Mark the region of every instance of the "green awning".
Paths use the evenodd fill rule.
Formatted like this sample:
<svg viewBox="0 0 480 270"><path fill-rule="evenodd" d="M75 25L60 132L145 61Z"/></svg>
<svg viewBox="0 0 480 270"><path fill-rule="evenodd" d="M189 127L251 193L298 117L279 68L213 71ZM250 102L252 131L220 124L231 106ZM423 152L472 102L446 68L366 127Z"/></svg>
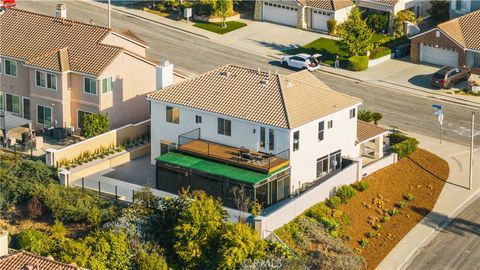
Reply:
<svg viewBox="0 0 480 270"><path fill-rule="evenodd" d="M287 166L269 174L265 174L250 170L227 165L193 156L184 154L177 152L170 152L156 158L157 161L163 162L168 164L205 172L211 174L220 176L247 183L254 185L269 177L273 174L286 168Z"/></svg>

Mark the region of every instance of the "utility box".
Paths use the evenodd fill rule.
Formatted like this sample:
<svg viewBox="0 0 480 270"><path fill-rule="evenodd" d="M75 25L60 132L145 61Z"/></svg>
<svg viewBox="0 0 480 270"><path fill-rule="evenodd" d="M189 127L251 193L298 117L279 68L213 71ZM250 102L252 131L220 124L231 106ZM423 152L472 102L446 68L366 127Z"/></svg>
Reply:
<svg viewBox="0 0 480 270"><path fill-rule="evenodd" d="M188 23L190 17L192 17L192 8L185 8L183 12L184 19L185 18L186 18Z"/></svg>

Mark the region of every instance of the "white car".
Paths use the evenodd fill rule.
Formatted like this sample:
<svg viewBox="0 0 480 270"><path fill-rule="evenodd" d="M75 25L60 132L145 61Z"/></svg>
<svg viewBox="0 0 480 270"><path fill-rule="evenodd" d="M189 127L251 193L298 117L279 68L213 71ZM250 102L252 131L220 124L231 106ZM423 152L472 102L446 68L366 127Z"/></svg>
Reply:
<svg viewBox="0 0 480 270"><path fill-rule="evenodd" d="M282 66L286 67L290 67L300 69L305 69L305 68L310 71L314 71L318 69L319 69L320 65L319 61L316 59L319 59L321 55L319 54L311 55L302 53L300 54L292 55L288 55L283 57L281 62Z"/></svg>

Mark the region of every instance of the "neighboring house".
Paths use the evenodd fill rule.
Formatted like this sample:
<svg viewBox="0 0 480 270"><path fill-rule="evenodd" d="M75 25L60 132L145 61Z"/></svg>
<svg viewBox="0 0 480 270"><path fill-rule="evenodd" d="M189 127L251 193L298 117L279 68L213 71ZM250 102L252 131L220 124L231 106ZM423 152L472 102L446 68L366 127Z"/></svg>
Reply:
<svg viewBox="0 0 480 270"><path fill-rule="evenodd" d="M256 0L255 11L254 16L255 20L272 22L296 27L302 29L309 29L323 31L328 31L327 22L330 19L335 19L338 25L346 20L350 11L354 6L353 2L349 0L290 0L272 1Z"/></svg>
<svg viewBox="0 0 480 270"><path fill-rule="evenodd" d="M421 62L443 66L461 67L466 66L471 67L473 73L480 74L480 10L440 24L435 28L429 31L411 37L411 61L415 63Z"/></svg>
<svg viewBox="0 0 480 270"><path fill-rule="evenodd" d="M480 0L451 0L450 3L450 19L453 19L464 15L477 10L480 10Z"/></svg>
<svg viewBox="0 0 480 270"><path fill-rule="evenodd" d="M16 9L10 9L0 14L0 108L23 118L31 119L35 129L53 126L78 128L84 115L94 112L107 112L112 129L130 123L135 123L149 118L149 106L145 99L147 93L159 89L172 82L171 75L164 70L173 70L171 65L164 66L146 57L147 44L128 30L114 30L89 23L84 23L66 19L66 9L56 13L59 17L48 16Z"/></svg>
<svg viewBox="0 0 480 270"><path fill-rule="evenodd" d="M357 133L357 110L362 100L332 90L307 70L286 76L232 65L227 65L151 94L147 97L151 102L151 162L156 165L156 188L176 194L181 188L200 189L221 199L226 206L235 207L234 196L235 189L243 187L247 190L251 199L259 202L265 207L298 193L312 185L319 185L367 152L375 160L383 156L383 137L387 131L370 130L371 125L361 125L361 137Z"/></svg>
<svg viewBox="0 0 480 270"><path fill-rule="evenodd" d="M415 13L417 17L424 17L428 15L427 10L431 7L430 1L418 0L358 0L357 5L363 10L367 12L377 12L387 14L389 17L389 23L388 30L391 34L393 31L394 16L399 12L405 10L409 10Z"/></svg>

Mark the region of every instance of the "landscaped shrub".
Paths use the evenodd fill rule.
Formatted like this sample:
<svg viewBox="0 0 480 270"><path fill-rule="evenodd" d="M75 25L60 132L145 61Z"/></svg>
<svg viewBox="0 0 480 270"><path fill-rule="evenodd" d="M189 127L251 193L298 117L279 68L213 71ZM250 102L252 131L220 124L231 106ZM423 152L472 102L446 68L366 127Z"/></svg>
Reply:
<svg viewBox="0 0 480 270"><path fill-rule="evenodd" d="M331 196L326 202L326 203L330 208L334 209L336 208L341 204L342 200L340 197L336 196Z"/></svg>
<svg viewBox="0 0 480 270"><path fill-rule="evenodd" d="M330 35L331 35L335 34L336 30L337 22L335 19L330 19L328 20L327 21L327 28Z"/></svg>
<svg viewBox="0 0 480 270"><path fill-rule="evenodd" d="M370 231L364 235L369 238L373 238L378 236L378 232L374 231Z"/></svg>
<svg viewBox="0 0 480 270"><path fill-rule="evenodd" d="M396 206L401 209L406 207L408 205L403 201L401 201L397 203Z"/></svg>
<svg viewBox="0 0 480 270"><path fill-rule="evenodd" d="M378 223L375 223L372 227L376 230L380 230L382 227L382 225Z"/></svg>
<svg viewBox="0 0 480 270"><path fill-rule="evenodd" d="M46 234L37 230L33 229L26 229L19 233L17 236L18 249L25 250L37 254L42 255L46 255L50 246L48 242L48 238Z"/></svg>
<svg viewBox="0 0 480 270"><path fill-rule="evenodd" d="M318 221L320 221L322 217L329 216L332 211L332 209L324 202L320 202L306 211L305 214L308 218L309 217L316 219Z"/></svg>
<svg viewBox="0 0 480 270"><path fill-rule="evenodd" d="M335 193L335 196L338 196L341 200L342 203L345 203L355 195L357 191L352 187L347 185L343 185L337 189Z"/></svg>
<svg viewBox="0 0 480 270"><path fill-rule="evenodd" d="M390 220L390 216L386 215L381 218L381 222L384 223L388 222Z"/></svg>
<svg viewBox="0 0 480 270"><path fill-rule="evenodd" d="M389 210L388 213L390 216L394 216L399 214L399 209L395 208L393 208Z"/></svg>
<svg viewBox="0 0 480 270"><path fill-rule="evenodd" d="M394 132L389 135L389 137L390 145L392 146L394 145L402 142L409 138L409 137L402 133L398 132Z"/></svg>
<svg viewBox="0 0 480 270"><path fill-rule="evenodd" d="M404 195L404 197L407 201L412 202L414 201L416 197L412 194L411 193Z"/></svg>
<svg viewBox="0 0 480 270"><path fill-rule="evenodd" d="M338 236L338 231L341 225L334 219L333 218L323 217L320 221L325 228L325 229L330 235L335 237Z"/></svg>
<svg viewBox="0 0 480 270"><path fill-rule="evenodd" d="M365 238L364 238L360 240L359 243L362 247L367 247L369 243L369 240Z"/></svg>
<svg viewBox="0 0 480 270"><path fill-rule="evenodd" d="M409 138L400 143L398 143L392 146L392 152L397 153L399 158L403 158L408 156L414 152L416 150L419 143L415 138Z"/></svg>
<svg viewBox="0 0 480 270"><path fill-rule="evenodd" d="M369 59L375 59L379 58L392 54L392 50L389 48L384 46L380 46L376 48L375 48L370 51L370 54Z"/></svg>
<svg viewBox="0 0 480 270"><path fill-rule="evenodd" d="M28 202L27 204L27 208L28 216L32 219L36 219L43 215L43 205L40 201L37 196L33 196Z"/></svg>
<svg viewBox="0 0 480 270"><path fill-rule="evenodd" d="M347 69L354 71L360 71L365 70L368 68L368 64L369 58L368 56L353 56L347 59Z"/></svg>
<svg viewBox="0 0 480 270"><path fill-rule="evenodd" d="M352 184L353 187L358 191L363 191L367 189L368 189L369 185L367 182L360 180L362 181L358 181Z"/></svg>

